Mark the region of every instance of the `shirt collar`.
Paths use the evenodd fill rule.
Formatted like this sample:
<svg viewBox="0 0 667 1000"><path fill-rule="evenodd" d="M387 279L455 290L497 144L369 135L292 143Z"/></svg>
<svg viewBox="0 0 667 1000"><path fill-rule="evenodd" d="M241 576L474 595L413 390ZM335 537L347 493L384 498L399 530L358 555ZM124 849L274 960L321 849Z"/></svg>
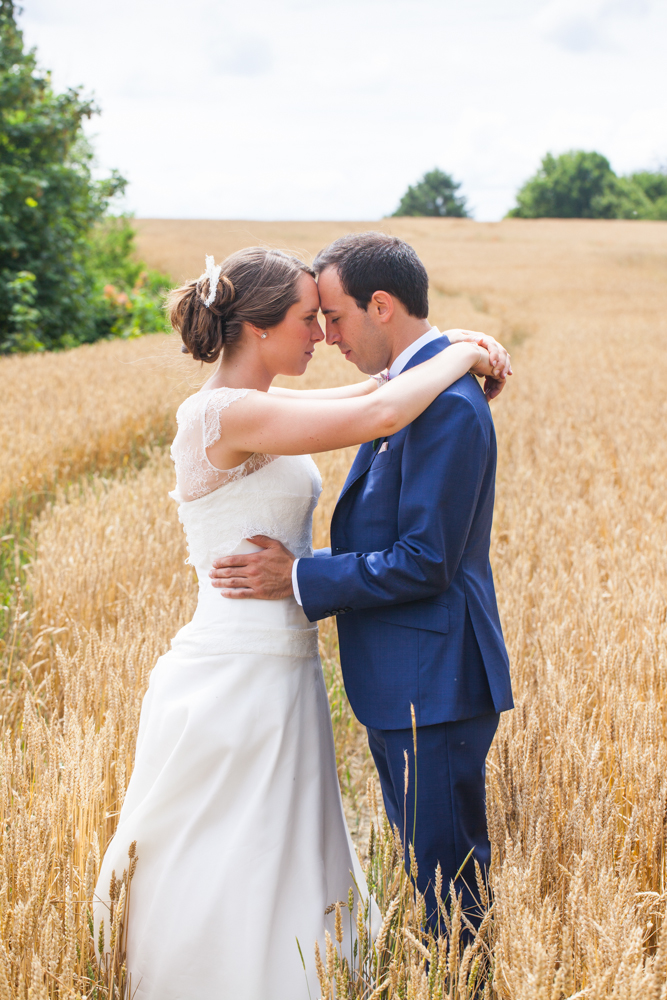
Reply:
<svg viewBox="0 0 667 1000"><path fill-rule="evenodd" d="M422 335L405 349L395 360L391 366L388 373L390 379L400 374L414 355L425 346L431 342L443 336L437 327L430 327L432 328Z"/></svg>

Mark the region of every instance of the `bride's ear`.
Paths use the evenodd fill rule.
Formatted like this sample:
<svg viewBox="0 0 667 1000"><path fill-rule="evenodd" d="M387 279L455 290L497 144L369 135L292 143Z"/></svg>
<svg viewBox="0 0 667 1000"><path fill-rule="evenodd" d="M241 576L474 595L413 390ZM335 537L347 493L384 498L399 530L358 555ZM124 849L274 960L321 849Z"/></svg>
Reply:
<svg viewBox="0 0 667 1000"><path fill-rule="evenodd" d="M256 336L260 339L266 339L268 335L267 330L261 328L249 323L248 328L252 335Z"/></svg>

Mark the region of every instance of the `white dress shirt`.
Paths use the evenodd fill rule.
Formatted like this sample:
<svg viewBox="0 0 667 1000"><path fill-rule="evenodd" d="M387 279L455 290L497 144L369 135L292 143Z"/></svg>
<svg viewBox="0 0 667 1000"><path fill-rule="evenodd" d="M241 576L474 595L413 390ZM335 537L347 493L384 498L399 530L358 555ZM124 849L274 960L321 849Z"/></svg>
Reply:
<svg viewBox="0 0 667 1000"><path fill-rule="evenodd" d="M437 327L432 327L407 347L395 360L389 369L388 374L390 379L401 373L415 354L428 344L442 336L442 334Z"/></svg>
<svg viewBox="0 0 667 1000"><path fill-rule="evenodd" d="M407 347L404 351L399 354L390 367L388 372L389 380L400 374L408 363L416 353L428 344L442 336L442 334L437 327L432 327ZM302 606L297 577L297 567L299 560L298 558L294 560L292 567L292 585L295 598L298 604Z"/></svg>

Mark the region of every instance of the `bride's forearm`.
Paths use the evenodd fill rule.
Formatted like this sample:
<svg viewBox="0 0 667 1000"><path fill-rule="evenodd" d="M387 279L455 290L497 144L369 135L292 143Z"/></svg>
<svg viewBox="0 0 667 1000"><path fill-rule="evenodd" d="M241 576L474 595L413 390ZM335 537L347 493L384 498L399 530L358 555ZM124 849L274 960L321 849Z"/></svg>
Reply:
<svg viewBox="0 0 667 1000"><path fill-rule="evenodd" d="M367 395L377 389L378 385L376 379L372 378L365 381L344 386L318 389L302 390L295 390L272 386L268 389L270 394L274 395L299 399L338 399L359 397Z"/></svg>
<svg viewBox="0 0 667 1000"><path fill-rule="evenodd" d="M484 333L457 328L444 331L451 344L463 342L470 342L482 347L488 352L495 377L503 380L512 373L510 356L507 350L493 337Z"/></svg>
<svg viewBox="0 0 667 1000"><path fill-rule="evenodd" d="M453 345L430 359L402 373L388 382L378 391L377 400L394 411L395 427L383 433L390 435L406 426L419 416L435 399L439 394L476 366L488 364L488 355L486 351L473 343L462 342ZM487 374L483 371L479 374Z"/></svg>
<svg viewBox="0 0 667 1000"><path fill-rule="evenodd" d="M488 374L488 353L470 342L453 345L433 358L403 373L365 397L342 399L303 399L285 398L278 394L258 392L249 395L223 411L224 431L220 436L226 450L208 455L218 468L229 468L238 463L239 455L253 452L281 455L294 455L329 451L392 435L416 419L443 391L476 365L481 367L480 375Z"/></svg>

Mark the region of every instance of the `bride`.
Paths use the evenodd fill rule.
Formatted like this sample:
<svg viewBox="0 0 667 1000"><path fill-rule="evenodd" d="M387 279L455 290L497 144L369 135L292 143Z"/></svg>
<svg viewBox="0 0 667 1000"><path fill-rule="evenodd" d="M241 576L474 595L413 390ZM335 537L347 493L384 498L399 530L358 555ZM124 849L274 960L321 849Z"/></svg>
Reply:
<svg viewBox="0 0 667 1000"><path fill-rule="evenodd" d="M488 352L472 343L459 343L380 387L375 379L343 388L297 392L270 388L275 375L303 375L322 334L318 321L319 297L313 274L304 263L277 250L250 247L232 255L216 268L208 257L206 274L170 293L170 320L194 359L218 365L208 382L180 406L172 453L176 470L175 498L200 586L193 620L180 630L153 670L142 708L135 763L116 833L105 854L96 891L96 939L103 919L108 947L109 885L113 870L123 872L130 843L137 841L138 866L132 882L127 935L127 964L131 996L141 1000L302 1000L319 995L312 945L334 930L330 905L368 891L346 825L339 790L328 701L318 654L318 633L294 599L237 601L221 597L208 576L214 557L257 550L246 538L260 534L278 539L298 556L311 555L311 519L322 485L310 453L342 448L392 434L414 420L443 390L470 370L492 376Z"/></svg>

